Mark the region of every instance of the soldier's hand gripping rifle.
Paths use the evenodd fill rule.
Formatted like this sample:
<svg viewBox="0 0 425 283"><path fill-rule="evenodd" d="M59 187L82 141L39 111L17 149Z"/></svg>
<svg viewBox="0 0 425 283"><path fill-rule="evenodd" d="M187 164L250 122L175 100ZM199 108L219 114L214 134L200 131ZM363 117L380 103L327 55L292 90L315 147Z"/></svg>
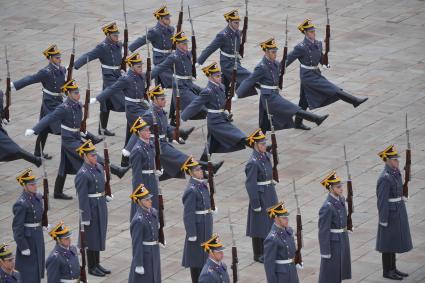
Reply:
<svg viewBox="0 0 425 283"><path fill-rule="evenodd" d="M330 51L330 29L329 14L329 10L327 2L327 0L325 0L325 7L327 19L326 32L325 41L326 49L325 47L325 52L323 55L322 60L322 64L325 66L329 66L328 54Z"/></svg>
<svg viewBox="0 0 425 283"><path fill-rule="evenodd" d="M49 225L48 220L49 200L49 189L47 173L45 165L45 161L43 152L43 148L41 142L40 143L40 148L42 164L43 172L43 208L44 208L42 216L42 226L48 228Z"/></svg>
<svg viewBox="0 0 425 283"><path fill-rule="evenodd" d="M121 70L126 71L127 69L126 59L128 55L128 40L129 40L128 36L128 32L127 15L125 5L125 0L123 0L122 5L123 3L123 12L125 25L124 32L123 51L123 56L121 64Z"/></svg>
<svg viewBox="0 0 425 283"><path fill-rule="evenodd" d="M295 255L294 262L298 268L303 268L303 264L301 252L303 246L302 231L302 222L301 213L299 205L298 195L296 189L295 183L295 179L293 179L293 188L297 209L296 221L297 227L296 237L297 239L297 245Z"/></svg>
<svg viewBox="0 0 425 283"><path fill-rule="evenodd" d="M192 58L192 75L195 79L196 77L196 68L195 66L197 58L196 48L196 38L193 26L193 24L191 16L189 4L188 6L188 10L189 20L191 27L192 34L191 39L192 46L191 50Z"/></svg>
<svg viewBox="0 0 425 283"><path fill-rule="evenodd" d="M147 36L147 28L144 29L146 29L146 33L145 38L146 36L147 51L148 57L147 55L147 59L146 78L146 88L144 96L144 100L149 101L149 98L148 93L150 88L151 82L151 75L152 67L150 51L150 43Z"/></svg>
<svg viewBox="0 0 425 283"><path fill-rule="evenodd" d="M229 223L232 239L232 262L231 266L233 277L233 283L239 282L238 281L238 259L236 243L234 237L234 232L231 220L230 211L229 209L228 211L228 215Z"/></svg>
<svg viewBox="0 0 425 283"><path fill-rule="evenodd" d="M248 21L248 0L245 0L245 13L243 27L242 32L241 41L239 49L239 53L241 57L244 57L244 46L246 42L247 37Z"/></svg>
<svg viewBox="0 0 425 283"><path fill-rule="evenodd" d="M287 48L288 40L288 27L287 29L288 21L288 16L286 16L285 27L285 45L283 51L283 55L282 60L280 63L279 83L279 87L282 91L283 87L283 77L285 73L286 69L287 54L288 46Z"/></svg>
<svg viewBox="0 0 425 283"><path fill-rule="evenodd" d="M344 143L344 153L345 163L347 171L347 203L348 207L347 222L347 230L351 231L352 232L353 231L352 214L354 210L353 207L353 192L352 181L350 172L349 168L349 164L346 153L346 147Z"/></svg>
<svg viewBox="0 0 425 283"><path fill-rule="evenodd" d="M107 201L111 201L113 198L110 182L111 177L110 168L110 163L109 152L107 142L105 136L104 131L105 130L100 127L101 134L104 142L104 162L105 182L105 187L104 189L105 193L105 197Z"/></svg>
<svg viewBox="0 0 425 283"><path fill-rule="evenodd" d="M236 89L236 83L238 58L239 55L237 51L236 44L236 39L235 37L234 48L234 56L235 54L234 63L229 89L229 92L226 100L225 111L226 109L229 113L230 114L231 113L232 103L232 98L234 97Z"/></svg>
<svg viewBox="0 0 425 283"><path fill-rule="evenodd" d="M82 215L81 217L82 211L80 211L79 227L80 245L81 262L80 271L80 279L79 277L80 282L87 283L86 264L86 256L85 237L85 230L84 225L80 222L82 222Z"/></svg>
<svg viewBox="0 0 425 283"><path fill-rule="evenodd" d="M89 61L87 57L87 65L86 63L87 71L87 86L85 99L84 108L84 113L83 118L80 125L80 132L85 133L86 133L87 129L87 120L89 116L90 95L91 90L90 89L89 66Z"/></svg>
<svg viewBox="0 0 425 283"><path fill-rule="evenodd" d="M266 98L265 102L266 110L270 126L271 132L271 137L272 145L271 150L272 148L273 166L272 170L273 174L273 179L274 181L279 182L279 178L278 173L277 166L279 162L278 154L277 149L277 141L273 124L272 120L272 116L269 111L268 102Z"/></svg>
<svg viewBox="0 0 425 283"><path fill-rule="evenodd" d="M1 117L7 120L7 122L10 122L10 110L9 110L11 103L11 80L10 75L9 62L7 52L7 46L5 46L5 52L6 68L7 72L6 87L6 94L5 92L6 101L5 108L4 106L3 113L4 117Z"/></svg>
<svg viewBox="0 0 425 283"><path fill-rule="evenodd" d="M215 192L214 175L214 171L212 162L211 158L211 154L209 152L209 145L207 140L205 137L204 131L202 127L202 132L205 143L205 146L208 159L207 172L208 170L208 181L210 194L210 198L211 210L215 211L216 209L214 196Z"/></svg>
<svg viewBox="0 0 425 283"><path fill-rule="evenodd" d="M173 75L174 79L173 88L175 87L175 94L176 92L175 101L175 125L174 138L178 143L180 139L180 134L179 132L181 120L180 117L180 95L179 84L176 72L175 63L173 66Z"/></svg>
<svg viewBox="0 0 425 283"><path fill-rule="evenodd" d="M405 120L406 136L407 140L406 159L405 168L404 166L405 174L405 178L403 186L403 196L404 198L408 198L408 184L410 180L411 172L411 153L410 136L409 132L408 123L407 113L406 112Z"/></svg>
<svg viewBox="0 0 425 283"><path fill-rule="evenodd" d="M178 20L176 28L176 33L180 32L182 30L183 16L183 0L181 0L180 4L180 8ZM172 48L172 50L175 50L176 48L176 43L173 43Z"/></svg>
<svg viewBox="0 0 425 283"><path fill-rule="evenodd" d="M70 59L67 71L67 81L71 80L72 78L73 70L74 66L75 52L76 32L76 24L74 24L73 33L73 41L72 52L70 56Z"/></svg>

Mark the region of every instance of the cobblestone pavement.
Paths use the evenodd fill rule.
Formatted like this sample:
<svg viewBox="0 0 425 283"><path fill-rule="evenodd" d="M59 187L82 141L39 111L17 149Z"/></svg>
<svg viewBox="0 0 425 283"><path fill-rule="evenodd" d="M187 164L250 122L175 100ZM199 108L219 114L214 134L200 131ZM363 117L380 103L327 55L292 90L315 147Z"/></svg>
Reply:
<svg viewBox="0 0 425 283"><path fill-rule="evenodd" d="M352 256L353 282L387 282L382 277L380 254L374 250L377 225L377 215L375 191L376 179L383 167L376 153L391 143L395 143L402 154L406 147L404 116L408 113L413 156L410 198L407 204L414 244L413 251L399 256L399 268L411 275L403 282L425 282L425 276L425 192L425 91L425 32L425 2L416 0L405 1L393 0L329 0L332 34L331 69L325 72L325 76L353 94L370 97L368 102L356 109L341 101L317 111L322 114L329 113L330 117L324 124L309 131L289 130L277 132L280 156L278 195L294 213L295 207L290 180L295 178L300 195L301 210L304 222L304 241L303 256L306 267L298 273L302 282L317 282L320 258L317 236L318 210L327 194L318 181L331 169L335 169L345 178L346 174L343 157L343 144L347 145L353 178L355 211L353 215L355 230L350 236ZM0 0L0 31L1 45L7 44L10 56L12 80L36 71L46 64L41 52L48 44L57 43L64 54L65 65L72 46L72 27L77 22L77 57L103 39L100 26L115 19L124 28L121 1L72 1L64 0L10 1ZM216 178L218 214L214 220L214 230L222 235L225 244L230 247L231 239L227 216L228 208L232 213L240 261L240 282L265 282L264 267L252 260L251 240L245 236L248 197L244 187L244 165L250 154L249 150L228 154L215 154L213 160L225 159L225 163ZM297 1L251 0L249 4L249 31L243 65L252 70L262 56L258 43L274 35L282 47L284 40L284 17L289 14L289 49L303 39L296 27L306 17L312 18L318 26L318 35L323 38L326 19L323 1L309 0ZM128 218L130 201L131 173L121 180L114 177L112 181L115 200L109 204L109 220L107 248L101 255L105 266L112 268L112 274L103 279L89 277L90 282L126 282L131 260L131 247ZM181 267L184 232L181 197L186 184L184 180L171 180L161 184L165 199L165 207L167 248L161 249L163 282L190 282L189 271ZM12 94L11 125L7 126L8 133L27 150L33 151L35 139L23 137L25 129L32 127L38 119L42 86L34 85ZM244 16L244 1L191 0L184 3L190 3L198 42L198 54L225 24L222 14L238 7ZM30 164L21 161L0 164L0 238L2 242L13 242L11 230L12 206L20 191L14 177ZM155 23L152 12L164 2L127 0L130 42ZM234 123L247 133L258 125L258 96L240 100L234 106ZM62 219L76 230L78 217L76 201L59 201L52 198L49 215L52 225ZM112 113L109 125L118 135L108 139L112 161L119 163L125 128L123 113ZM46 162L52 191L60 156L60 137L49 136L46 152L53 155L53 160ZM283 95L297 103L299 95L298 63L288 68ZM201 128L206 121L183 123L197 126L187 145L178 147L199 157L203 146ZM96 62L90 64L93 96L101 90L100 65ZM92 107L88 127L95 133L98 123L98 106ZM176 23L179 0L167 1ZM74 195L73 176L69 176L66 183L66 192ZM76 79L85 87L85 70L75 71ZM4 89L5 69L2 51L0 74ZM54 242L45 234L46 250L51 251ZM230 266L230 249L225 252L225 260ZM182 28L190 33L189 23L185 20ZM205 77L196 81L201 86L206 84ZM217 53L206 62L219 59ZM141 51L144 57L147 51L142 47ZM295 212L290 219L295 224Z"/></svg>

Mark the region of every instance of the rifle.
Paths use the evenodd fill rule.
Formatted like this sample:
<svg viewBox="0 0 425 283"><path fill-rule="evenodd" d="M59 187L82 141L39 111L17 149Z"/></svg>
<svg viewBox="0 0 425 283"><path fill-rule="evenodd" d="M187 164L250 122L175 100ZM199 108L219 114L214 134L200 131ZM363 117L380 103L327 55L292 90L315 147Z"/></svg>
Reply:
<svg viewBox="0 0 425 283"><path fill-rule="evenodd" d="M7 46L5 46L5 56L7 73L6 86L6 91L5 95L6 99L6 104L3 111L4 113L4 117L9 123L10 121L10 113L9 109L11 104L11 82L9 66L9 62L7 54Z"/></svg>
<svg viewBox="0 0 425 283"><path fill-rule="evenodd" d="M287 46L288 42L288 27L287 29L288 21L288 15L286 16L285 27L285 45L283 51L283 56L282 60L280 64L279 85L279 87L282 91L283 85L283 77L285 73L286 69L287 52L288 48Z"/></svg>
<svg viewBox="0 0 425 283"><path fill-rule="evenodd" d="M105 182L105 187L104 192L105 190L105 196L108 200L108 196L110 198L112 198L112 195L110 183L111 176L110 169L110 161L108 147L106 139L105 138L104 131L105 130L100 127L101 134L104 141L104 162Z"/></svg>
<svg viewBox="0 0 425 283"><path fill-rule="evenodd" d="M235 37L234 50L234 56L235 56L233 69L232 71L232 75L229 89L229 93L227 97L225 108L229 113L231 113L232 99L234 97L236 88L237 67L238 61L237 63L238 55L239 55L237 51L236 44L236 39Z"/></svg>
<svg viewBox="0 0 425 283"><path fill-rule="evenodd" d="M125 24L124 32L123 51L123 56L121 65L121 69L124 71L126 71L127 70L126 59L128 55L128 28L127 19L127 15L125 7L125 0L123 0L123 12Z"/></svg>
<svg viewBox="0 0 425 283"><path fill-rule="evenodd" d="M353 207L353 192L351 176L349 168L349 164L347 158L346 151L346 147L344 143L344 155L347 172L347 202L348 206L347 223L347 230L348 230L352 232L353 231L352 214L354 210Z"/></svg>
<svg viewBox="0 0 425 283"><path fill-rule="evenodd" d="M272 116L269 111L268 102L266 98L265 102L266 106L266 110L268 118L270 124L271 134L272 146L273 166L272 171L273 169L273 180L277 182L281 181L279 179L278 173L277 166L279 162L277 148L277 142L274 128L272 120Z"/></svg>
<svg viewBox="0 0 425 283"><path fill-rule="evenodd" d="M74 24L73 35L72 41L73 40L72 52L70 56L70 60L67 71L67 81L69 81L72 79L72 75L74 66L75 50L76 32L76 24Z"/></svg>
<svg viewBox="0 0 425 283"><path fill-rule="evenodd" d="M211 155L209 152L209 148L208 141L206 140L203 128L202 127L202 132L205 143L206 150L208 159L208 163L207 167L208 173L208 181L210 193L210 198L211 210L216 210L214 197L215 191L214 176L213 163L212 165Z"/></svg>
<svg viewBox="0 0 425 283"><path fill-rule="evenodd" d="M176 89L175 106L175 140L178 141L179 141L180 133L179 135L180 121L181 123L180 116L180 92L178 83L178 79L176 75L175 63L173 66L174 76L174 80Z"/></svg>
<svg viewBox="0 0 425 283"><path fill-rule="evenodd" d="M192 55L192 75L195 79L196 77L196 68L195 66L197 58L196 49L196 39L194 30L193 26L192 17L191 19L190 8L188 4L188 9L189 21L191 26L192 34L191 39L192 47L191 51Z"/></svg>
<svg viewBox="0 0 425 283"><path fill-rule="evenodd" d="M157 120L157 118L154 112L153 106L151 104L151 108L153 123L154 140L155 152L155 169L161 171L162 167L160 158L161 150L159 138L159 126ZM164 228L165 224L164 217L164 204L162 192L160 185L158 176L156 176L158 187L159 192L158 196L159 206L159 223L160 225L158 233L158 241L164 245L165 245L165 241Z"/></svg>
<svg viewBox="0 0 425 283"><path fill-rule="evenodd" d="M326 32L325 41L326 47L325 52L323 55L322 64L326 66L328 66L329 65L328 54L330 50L330 29L329 14L329 10L327 2L327 0L325 0L325 6L327 19Z"/></svg>
<svg viewBox="0 0 425 283"><path fill-rule="evenodd" d="M248 22L248 0L245 0L245 13L243 27L242 32L242 36L240 45L239 49L239 53L241 57L244 57L244 45L246 41L247 36Z"/></svg>
<svg viewBox="0 0 425 283"><path fill-rule="evenodd" d="M176 28L176 33L180 32L182 30L183 16L183 0L181 0L180 4L180 8L178 20ZM172 50L175 50L176 48L176 43L173 43Z"/></svg>
<svg viewBox="0 0 425 283"><path fill-rule="evenodd" d="M81 224L82 216L81 218L82 211L80 211L80 219L79 223L80 237L80 248L81 260L82 262L80 268L80 279L79 277L80 282L87 283L86 264L85 236L85 232L84 225Z"/></svg>
<svg viewBox="0 0 425 283"><path fill-rule="evenodd" d="M147 35L147 28L144 29L146 29L146 33L145 38L146 36L147 52L148 56L147 57L147 61L146 80L146 88L144 96L145 101L149 101L148 93L150 88L151 80L151 69L152 67L151 58L149 45L149 41Z"/></svg>
<svg viewBox="0 0 425 283"><path fill-rule="evenodd" d="M89 60L87 56L87 65L86 63L87 71L87 86L85 99L84 108L84 113L83 118L80 125L80 132L85 133L86 133L87 129L87 120L89 116L89 112L90 96L90 87L89 68Z"/></svg>
<svg viewBox="0 0 425 283"><path fill-rule="evenodd" d="M40 147L42 164L43 172L43 204L44 208L42 216L42 226L47 228L48 226L48 217L47 213L49 208L49 189L47 173L45 165L45 159L42 157L44 156L41 141L40 143Z"/></svg>
<svg viewBox="0 0 425 283"><path fill-rule="evenodd" d="M297 225L297 231L296 235L297 241L297 246L295 254L294 263L298 266L302 268L303 267L303 263L302 259L301 250L303 246L302 233L302 221L300 209L299 204L298 195L296 191L295 180L293 177L293 188L297 209L296 221Z"/></svg>
<svg viewBox="0 0 425 283"><path fill-rule="evenodd" d="M405 168L404 166L405 174L405 181L403 185L403 197L408 198L408 182L410 181L411 169L411 152L410 137L408 125L408 119L407 114L406 112L405 120L406 136L407 140L406 159Z"/></svg>
<svg viewBox="0 0 425 283"><path fill-rule="evenodd" d="M230 210L228 210L228 214L229 224L231 232L232 238L232 262L231 267L233 275L233 283L239 282L238 281L238 259L236 243L234 237L234 233L232 223L231 221Z"/></svg>

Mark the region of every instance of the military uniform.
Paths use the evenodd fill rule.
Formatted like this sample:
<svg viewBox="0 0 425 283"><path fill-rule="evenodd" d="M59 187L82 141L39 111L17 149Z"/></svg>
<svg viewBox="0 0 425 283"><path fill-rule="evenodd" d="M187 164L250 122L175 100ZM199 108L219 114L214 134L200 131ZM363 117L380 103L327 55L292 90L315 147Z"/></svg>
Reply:
<svg viewBox="0 0 425 283"><path fill-rule="evenodd" d="M201 272L199 279L199 283L230 283L230 278L228 273L226 264L222 262L220 263L215 262L215 261L210 258L208 258Z"/></svg>
<svg viewBox="0 0 425 283"><path fill-rule="evenodd" d="M68 249L65 248L58 244L57 243L49 256L46 261L47 279L48 283L52 283L61 282L62 279L67 280L79 280L80 272L80 268L78 256L78 252L76 247L72 246Z"/></svg>
<svg viewBox="0 0 425 283"><path fill-rule="evenodd" d="M0 268L0 283L18 283L22 282L21 279L20 275L18 271L14 270L12 266L8 267L11 268L10 272L6 271L2 268ZM0 258L3 262L10 261L14 261L14 256L12 251L7 248L9 247L5 244L0 244Z"/></svg>

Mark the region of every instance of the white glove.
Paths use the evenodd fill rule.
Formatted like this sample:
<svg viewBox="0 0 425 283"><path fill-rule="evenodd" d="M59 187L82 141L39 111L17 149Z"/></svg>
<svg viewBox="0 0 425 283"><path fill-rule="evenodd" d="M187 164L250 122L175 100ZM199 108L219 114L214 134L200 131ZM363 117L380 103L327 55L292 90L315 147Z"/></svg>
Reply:
<svg viewBox="0 0 425 283"><path fill-rule="evenodd" d="M130 156L130 152L127 150L126 149L122 149L122 155L126 157L129 157Z"/></svg>
<svg viewBox="0 0 425 283"><path fill-rule="evenodd" d="M262 208L260 207L253 209L255 212L261 212Z"/></svg>
<svg viewBox="0 0 425 283"><path fill-rule="evenodd" d="M122 68L121 71L121 75L125 75L126 74L126 70L125 72Z"/></svg>
<svg viewBox="0 0 425 283"><path fill-rule="evenodd" d="M114 198L113 194L110 195L112 196L105 196L105 198L107 202L111 202Z"/></svg>
<svg viewBox="0 0 425 283"><path fill-rule="evenodd" d="M330 67L330 64L326 65L322 65L324 69L330 69L331 65Z"/></svg>
<svg viewBox="0 0 425 283"><path fill-rule="evenodd" d="M166 240L164 240L164 244L163 245L160 241L159 244L159 245L161 248L165 248L167 243L166 244Z"/></svg>
<svg viewBox="0 0 425 283"><path fill-rule="evenodd" d="M202 67L203 66L198 63L195 63L195 68L197 68L197 69Z"/></svg>
<svg viewBox="0 0 425 283"><path fill-rule="evenodd" d="M47 227L43 226L43 231L47 232L48 231L50 230L51 226L52 225L48 224Z"/></svg>
<svg viewBox="0 0 425 283"><path fill-rule="evenodd" d="M378 224L384 227L387 227L388 225L388 223L383 223L381 222Z"/></svg>
<svg viewBox="0 0 425 283"><path fill-rule="evenodd" d="M4 125L7 125L11 122L6 119L4 118L3 117L2 122Z"/></svg>
<svg viewBox="0 0 425 283"><path fill-rule="evenodd" d="M300 270L303 269L304 265L303 266L303 262L300 264L296 264L296 268Z"/></svg>
<svg viewBox="0 0 425 283"><path fill-rule="evenodd" d="M80 136L84 138L87 136L87 131L85 132L80 132Z"/></svg>
<svg viewBox="0 0 425 283"><path fill-rule="evenodd" d="M218 208L216 205L215 210L212 210L213 215L214 214L218 214Z"/></svg>
<svg viewBox="0 0 425 283"><path fill-rule="evenodd" d="M144 267L142 266L136 266L135 271L137 273L141 275L145 274L144 273Z"/></svg>
<svg viewBox="0 0 425 283"><path fill-rule="evenodd" d="M82 221L81 224L87 226L91 225L90 224L90 221Z"/></svg>
<svg viewBox="0 0 425 283"><path fill-rule="evenodd" d="M232 98L232 102L236 102L238 99L238 97L236 93Z"/></svg>
<svg viewBox="0 0 425 283"><path fill-rule="evenodd" d="M16 91L16 89L13 82L11 82L10 85L11 89L15 91Z"/></svg>
<svg viewBox="0 0 425 283"><path fill-rule="evenodd" d="M326 254L328 255L321 255L321 258L330 259L331 258L331 254Z"/></svg>
<svg viewBox="0 0 425 283"><path fill-rule="evenodd" d="M402 196L403 201L407 202L409 198L409 197Z"/></svg>
<svg viewBox="0 0 425 283"><path fill-rule="evenodd" d="M188 241L193 242L197 241L197 236L192 236L194 237L188 237Z"/></svg>
<svg viewBox="0 0 425 283"><path fill-rule="evenodd" d="M161 177L163 174L163 169L159 170L155 170L155 174L157 177Z"/></svg>
<svg viewBox="0 0 425 283"><path fill-rule="evenodd" d="M90 104L94 104L98 102L99 101L95 98L90 98Z"/></svg>
<svg viewBox="0 0 425 283"><path fill-rule="evenodd" d="M30 256L31 254L30 249L26 249L26 250L21 251L21 254L25 256Z"/></svg>
<svg viewBox="0 0 425 283"><path fill-rule="evenodd" d="M27 129L25 132L25 136L28 136L26 137L34 135L35 133L33 129Z"/></svg>

